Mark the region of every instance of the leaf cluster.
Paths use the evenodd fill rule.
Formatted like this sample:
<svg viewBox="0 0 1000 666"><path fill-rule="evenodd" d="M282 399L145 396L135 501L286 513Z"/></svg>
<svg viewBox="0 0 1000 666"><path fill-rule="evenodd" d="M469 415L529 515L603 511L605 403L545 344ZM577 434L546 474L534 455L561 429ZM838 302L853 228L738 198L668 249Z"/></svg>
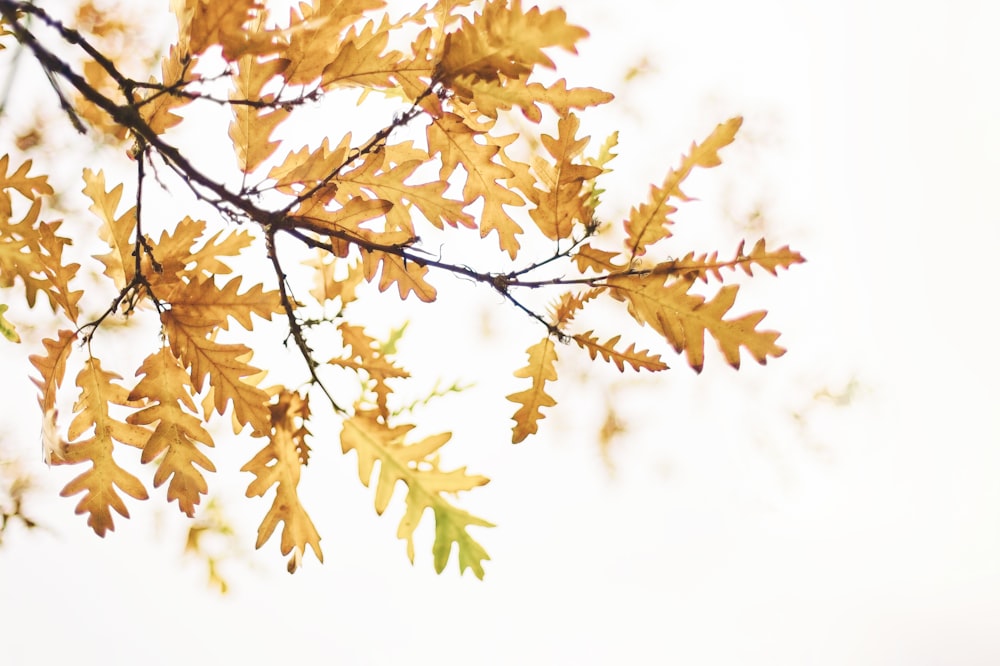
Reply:
<svg viewBox="0 0 1000 666"><path fill-rule="evenodd" d="M31 2L0 0L7 45L17 42L53 81L73 125L119 143L136 172L134 205L123 205L124 184L109 186L103 170L82 169L83 190L99 228L100 253L93 256L116 297L98 317L81 321L80 265L63 258L71 240L62 223L41 220L52 187L25 162L11 172L10 157L0 158L0 287L22 289L27 306L44 299L64 324L32 359L45 428L45 451L52 464L87 466L63 490L100 536L115 528L111 510L128 517L127 498L147 499L146 485L118 462L130 448L138 449L140 464L157 464L151 483L191 517L208 491L214 441L208 425L223 414L259 448L241 469L252 475L247 497L274 495L258 531L258 548L280 528L280 549L294 572L308 548L321 561L320 537L297 490L317 437L309 428L318 403L337 414L343 453L355 452L361 483L374 488L376 512L384 512L402 481L406 508L397 532L414 560L414 531L429 508L435 524L433 563L440 573L456 548L459 566L482 578L487 553L467 529L492 525L453 504L453 496L487 483L487 477L442 467L440 451L452 436L447 432L414 438L392 396L410 375L350 312L363 284L429 304L440 298L444 276L467 278L500 295L542 331L528 350L528 364L514 373L526 386L513 394L513 443L534 434L554 400L559 345L569 343L622 371L666 371L659 352L638 348L625 324L652 329L697 372L704 364L706 336L714 339L727 363L739 368L743 349L760 364L783 353L774 331L758 329L765 312L731 316L739 285L727 283L721 270L758 266L771 273L804 260L787 247L769 251L762 240L725 262L713 253L665 256L677 206L689 199L681 187L694 169L715 167L741 125L740 117L721 123L687 153L610 234L601 220L599 179L614 156L615 135L590 156L578 112L612 101L611 93L544 77L558 51L573 53L588 31L571 23L562 9L525 8L514 0L440 0L397 16L380 0L300 2L283 16L257 0L181 0L171 3L178 34L150 79L131 78L99 39L65 25ZM401 109L375 133L359 138L332 122L310 147L284 137L306 108L344 89L397 102ZM113 314L155 322L161 337L126 381L94 354L91 343ZM217 175L199 166L177 129L207 105L227 108L231 172ZM268 322L282 327L301 358L302 386L271 385L254 362L256 334ZM194 219L182 211L157 234L143 205L143 187L164 186L169 175L215 212L213 220ZM459 239L476 233L504 268L474 267L428 250L421 238ZM576 327L576 316L601 301L623 313L604 334ZM74 414L63 436L57 405L69 367L76 369ZM362 389L350 405L334 399L330 384L345 373L358 377ZM311 290L299 284L288 264L305 252ZM549 310L535 310L521 295L538 289L551 292ZM75 47L84 63L79 67L58 55L52 43ZM340 352L325 360L314 351L318 340L334 340ZM690 291L696 281L723 283L710 298ZM17 343L19 334L0 308L0 334ZM527 120L529 130L510 131L512 114ZM337 315L314 317L336 304Z"/></svg>

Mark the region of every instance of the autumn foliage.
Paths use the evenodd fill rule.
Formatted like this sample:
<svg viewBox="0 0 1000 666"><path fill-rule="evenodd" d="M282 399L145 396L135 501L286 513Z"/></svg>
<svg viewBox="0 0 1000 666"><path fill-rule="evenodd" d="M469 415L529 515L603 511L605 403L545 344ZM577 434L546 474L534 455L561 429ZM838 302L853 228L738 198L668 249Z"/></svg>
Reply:
<svg viewBox="0 0 1000 666"><path fill-rule="evenodd" d="M739 117L718 124L619 222L602 219L600 178L614 154L614 135L591 153L577 112L612 101L612 94L551 77L556 51L572 53L588 32L570 22L562 9L525 8L520 0L445 0L395 9L382 0L300 2L281 15L257 0L180 0L171 3L178 30L155 72L132 73L126 55L102 44L102 35L58 21L33 3L0 0L5 47L24 49L53 80L71 124L119 145L136 176L133 200L95 164L81 170L81 188L100 227L100 250L90 267L64 259L78 220L53 221L47 214L54 193L48 178L7 154L0 163L0 334L17 344L19 323L7 308L16 299L52 309L60 322L32 356L47 458L52 465L79 465L82 472L63 489L99 536L114 528L113 512L128 517L128 503L149 496L137 466L155 464L152 480L183 513L193 517L209 490L216 441L208 425L223 416L247 448L248 497L272 497L258 530L258 548L280 529L280 549L294 571L309 548L321 561L320 536L297 492L302 470L310 461L310 414L321 409L337 413L342 451L356 456L360 481L373 489L375 510L382 514L403 482L405 511L397 531L414 560L414 531L429 509L436 530L432 550L436 571L443 571L456 545L459 567L481 577L487 554L467 528L491 525L454 504L456 494L486 484L485 476L441 467L439 453L450 432L417 438L392 394L410 376L385 345L351 317L364 282L404 299L434 302L448 273L474 281L509 302L540 335L515 373L524 388L508 396L515 444L536 433L555 400L549 391L558 378L559 356L575 353L626 371L665 371L662 350L639 348L629 332L647 326L699 372L711 337L727 363L739 368L744 351L759 364L784 353L776 332L760 328L765 313L732 314L739 288L729 277L758 267L772 274L803 259L790 248L740 244L729 259L670 247L672 216L688 197L682 188L693 170L714 168L742 125ZM305 107L343 88L398 103L400 110L373 134L358 136L332 122L312 135L312 147L278 138ZM227 108L231 172L213 173L193 161L178 129L201 108ZM270 384L254 357L256 336L266 322L283 327L301 362L303 384L297 388ZM108 322L124 318L158 323L144 359L137 367L119 367L91 350L94 339L119 334ZM150 213L143 205L143 188L163 187L168 173L215 212L211 219L195 219L185 210ZM455 238L477 233L504 268L473 268L421 237ZM605 331L577 329L576 315L597 303L608 303L622 313ZM344 372L358 377L362 388L353 404L340 404L328 388ZM113 302L88 300L81 277L92 268L113 289ZM519 294L542 289L551 293L548 311L535 311ZM335 340L340 351L328 359L315 352L318 337ZM72 415L59 414L59 399L67 390L76 396ZM312 282L298 281L303 251ZM526 254L526 239L547 252ZM314 318L330 305L337 314ZM63 59L70 46L79 59Z"/></svg>

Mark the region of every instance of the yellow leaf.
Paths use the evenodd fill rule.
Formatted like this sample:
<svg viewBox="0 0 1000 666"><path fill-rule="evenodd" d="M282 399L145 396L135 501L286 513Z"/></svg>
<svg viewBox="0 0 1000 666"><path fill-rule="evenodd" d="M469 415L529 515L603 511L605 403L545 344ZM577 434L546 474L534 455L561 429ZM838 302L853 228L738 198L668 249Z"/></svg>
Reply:
<svg viewBox="0 0 1000 666"><path fill-rule="evenodd" d="M379 290L384 292L395 282L401 299L405 299L411 292L416 294L417 298L425 302L433 302L436 298L436 291L434 287L425 281L425 277L428 272L428 267L402 258L397 255L386 252L376 251L363 251L362 255L365 277L369 282L373 280L380 264L381 266L381 277L379 283Z"/></svg>
<svg viewBox="0 0 1000 666"><path fill-rule="evenodd" d="M575 139L576 132L579 128L579 119L572 113L558 120L558 138L543 134L540 140L554 160L552 165L539 158L535 160L533 166L546 190L535 190L535 208L529 212L542 234L554 241L571 237L575 223L589 224L593 216L593 211L589 206L589 196L583 189L586 180L595 178L603 170L591 165L574 163L573 159L581 154L590 138Z"/></svg>
<svg viewBox="0 0 1000 666"><path fill-rule="evenodd" d="M651 354L647 351L636 350L634 343L622 352L614 348L622 336L616 335L603 344L593 335L593 330L572 336L573 340L582 348L588 352L593 361L599 354L605 361L616 364L620 372L624 372L624 365L627 364L637 371L644 369L652 372L665 370L669 367L660 360L660 356Z"/></svg>
<svg viewBox="0 0 1000 666"><path fill-rule="evenodd" d="M246 363L252 356L252 350L241 344L222 344L206 337L204 328L199 325L191 327L174 315L172 310L161 312L161 320L172 352L190 372L192 383L196 391L200 393L207 378L212 388L212 405L221 416L229 402L233 402L234 425L250 425L256 434L265 433L271 428L267 404L269 400L268 394L257 386L261 379L262 371Z"/></svg>
<svg viewBox="0 0 1000 666"><path fill-rule="evenodd" d="M260 108L247 104L233 103L232 108L235 117L230 125L229 134L234 146L239 167L245 174L254 171L275 152L280 143L268 140L275 128L289 117L289 111L279 108ZM237 61L238 70L232 75L237 87L230 99L255 102L260 101L267 102L273 100L273 95L262 95L263 86L286 67L287 63L282 59L271 60L261 63L253 55L245 55Z"/></svg>
<svg viewBox="0 0 1000 666"><path fill-rule="evenodd" d="M55 409L58 390L62 383L65 374L66 362L73 349L72 343L76 340L76 334L70 330L59 330L57 339L44 339L43 344L46 351L45 355L30 355L29 360L41 374L41 378L32 378L33 383L37 386L40 392L39 401L43 414Z"/></svg>
<svg viewBox="0 0 1000 666"><path fill-rule="evenodd" d="M406 511L399 525L397 536L407 541L407 553L412 563L415 556L413 538L415 530L427 508L432 508L435 519L435 539L432 550L436 572L441 573L447 564L454 543L458 545L460 573L470 567L478 578L483 578L482 560L489 560L487 553L468 533L466 528L471 525L490 527L494 525L454 506L443 497L443 493L456 493L489 483L486 477L467 474L464 467L446 472L439 469L436 452L451 438L450 432L428 437L414 444L407 444L403 441L413 425L391 427L381 421L377 412L359 411L355 416L345 420L341 434L342 449L345 454L352 450L357 453L359 478L365 486L371 485L375 461L379 462L375 501L376 513L381 514L389 504L397 482L402 480L407 485Z"/></svg>
<svg viewBox="0 0 1000 666"><path fill-rule="evenodd" d="M88 524L101 537L109 530L114 530L111 507L123 517L129 518L128 510L115 487L136 499L148 499L146 491L140 480L119 466L112 457L115 441L141 448L149 438L150 430L119 421L109 415L109 404L130 406L127 389L112 382L120 376L103 370L98 359L90 357L77 376L77 386L82 390L75 406L76 416L70 425L68 434L69 440L75 440L88 431L93 430L92 437L68 443L61 456L52 457L52 464L60 465L90 462L93 466L69 482L60 493L64 497L85 493L75 509L77 514L89 513Z"/></svg>
<svg viewBox="0 0 1000 666"><path fill-rule="evenodd" d="M735 319L722 319L734 303L738 286L732 285L723 286L712 300L706 302L703 296L688 293L694 278L677 279L664 285L658 280L632 276L611 277L607 282L614 297L627 302L630 314L641 324L648 324L668 341L678 353L685 350L690 366L699 373L704 365L704 336L706 331L715 338L728 363L737 369L740 364L740 347L745 347L759 363L765 364L768 357L780 357L786 351L774 343L780 334L773 331L757 331L756 326L765 316L765 312L754 312Z"/></svg>
<svg viewBox="0 0 1000 666"><path fill-rule="evenodd" d="M463 193L466 205L483 197L483 210L480 226L480 233L482 238L495 230L499 234L501 248L514 259L520 246L517 237L523 230L503 208L504 205L521 206L525 204L521 196L496 181L511 178L516 174L506 166L494 162L493 158L516 138L516 134L503 137L496 137L474 130L466 124L459 115L448 113L430 123L427 128L427 139L430 156L441 154L440 178L446 182L459 164L468 172ZM484 137L486 145L476 142L476 137Z"/></svg>
<svg viewBox="0 0 1000 666"><path fill-rule="evenodd" d="M279 292L273 290L265 291L262 285L256 284L242 294L238 293L242 277L236 276L220 288L212 278L177 283L172 291L160 296L171 304L171 316L189 330L201 330L206 333L216 328L228 330L230 317L248 331L253 329L252 314L268 320L274 313L284 313Z"/></svg>
<svg viewBox="0 0 1000 666"><path fill-rule="evenodd" d="M202 425L202 421L190 394L194 391L189 377L169 349L162 348L146 358L136 374L144 376L128 396L129 401L141 401L145 406L127 417L126 421L132 424L154 426L153 431L143 448L141 463L148 464L164 453L154 475L154 487L160 487L169 477L170 481L167 492L168 501L177 500L181 511L191 518L202 496L207 493L207 482L197 466L214 473L215 466L196 445L201 444L210 447L214 445L211 436Z"/></svg>
<svg viewBox="0 0 1000 666"><path fill-rule="evenodd" d="M528 348L529 361L527 366L516 371L514 377L531 379L531 388L508 395L506 399L522 405L514 414L513 443L518 443L524 440L528 435L537 433L538 421L544 417L540 410L544 407L550 407L556 404L556 400L545 392L545 382L554 382L557 378L555 363L557 356L554 343L547 337L538 343Z"/></svg>
<svg viewBox="0 0 1000 666"><path fill-rule="evenodd" d="M288 565L289 572L295 572L307 547L311 547L318 560L323 562L323 555L319 543L320 537L308 514L302 505L297 490L301 476L301 469L308 461L309 448L304 439L310 434L305 425L309 417L308 399L295 392L282 390L273 404L269 407L271 425L267 445L242 467L241 471L253 473L255 477L246 490L246 497L263 496L272 486L276 486L272 505L259 526L256 547L260 548L272 535L279 522L283 524L280 548L283 555L293 554Z"/></svg>
<svg viewBox="0 0 1000 666"><path fill-rule="evenodd" d="M738 266L748 275L753 275L752 266L756 264L775 276L778 268L788 269L791 265L805 261L801 254L792 250L787 246L771 251L767 251L764 239L759 239L749 254L744 254L745 242L741 241L734 258L727 261L719 260L717 251L696 256L693 252L680 259L659 263L650 272L655 275L692 277L708 283L708 276L714 276L717 280L722 281L721 268L727 268L735 271Z"/></svg>
<svg viewBox="0 0 1000 666"><path fill-rule="evenodd" d="M375 339L367 335L361 327L342 322L337 328L343 339L344 347L351 351L329 360L328 364L363 372L369 376L374 383L372 390L375 394L375 402L379 413L384 418L390 417L387 403L388 395L393 391L387 382L391 379L400 379L409 377L408 373L389 359Z"/></svg>
<svg viewBox="0 0 1000 666"><path fill-rule="evenodd" d="M340 209L333 211L328 211L321 205L311 205L307 203L288 218L294 225L299 218L307 223L304 227L318 233L329 232L341 232L356 233L364 222L381 217L392 208L392 203L379 199L365 199L358 197L352 199Z"/></svg>
<svg viewBox="0 0 1000 666"><path fill-rule="evenodd" d="M679 187L695 167L709 168L722 164L717 152L732 142L742 122L742 117L735 117L719 125L701 144L693 142L688 155L683 157L679 168L670 171L661 187L651 187L649 201L636 208L632 208L629 218L625 223L625 229L628 235L626 245L633 256L642 256L646 251L646 247L672 235L668 227L672 222L668 216L675 212L676 208L668 203L670 198L689 200Z"/></svg>
<svg viewBox="0 0 1000 666"><path fill-rule="evenodd" d="M155 90L146 95L146 98L139 103L140 114L153 133L160 134L180 123L182 118L173 111L193 101L188 97L174 94L173 90L182 90L186 84L199 80L199 76L192 72L197 62L197 58L192 56L188 62L182 62L181 51L173 44L168 54L161 59L161 77L159 82L151 78L151 82L165 85L168 90Z"/></svg>
<svg viewBox="0 0 1000 666"><path fill-rule="evenodd" d="M89 208L102 222L97 235L111 248L107 254L95 255L105 266L104 274L113 279L117 288L122 289L132 280L135 274L133 233L136 225L135 207L131 208L125 213L116 219L116 212L124 187L119 185L109 191L105 192L105 180L103 171L94 172L86 167L83 172L83 177L86 184L82 192L94 202Z"/></svg>

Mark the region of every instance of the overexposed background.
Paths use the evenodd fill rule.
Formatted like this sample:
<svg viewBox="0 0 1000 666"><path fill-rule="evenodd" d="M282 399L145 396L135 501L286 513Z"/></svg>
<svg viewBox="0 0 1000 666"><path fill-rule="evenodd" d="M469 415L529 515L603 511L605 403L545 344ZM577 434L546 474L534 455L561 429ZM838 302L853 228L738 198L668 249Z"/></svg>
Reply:
<svg viewBox="0 0 1000 666"><path fill-rule="evenodd" d="M377 519L370 492L357 482L354 456L340 456L337 433L314 429L315 462L304 473L303 497L322 535L326 560L288 577L275 543L222 562L233 589L223 597L207 588L199 561L182 559L175 511L141 506L105 540L95 538L57 490L75 470L48 470L38 461L37 424L26 361L4 350L4 427L43 485L29 506L45 532L11 532L0 549L0 663L160 664L229 662L563 664L1000 664L1000 439L991 260L1000 242L994 183L1000 175L997 10L989 2L903 3L886 0L817 4L789 0L607 3L576 0L567 8L572 19L592 31L578 58L565 61L571 85L599 85L616 93L616 103L588 114L585 129L597 141L620 129L620 155L607 179L606 219L619 220L689 145L731 115L744 114L744 128L720 167L693 178L687 192L698 199L679 215L678 242L728 255L742 238L792 245L809 259L776 279L764 274L745 288L740 311L768 308L767 327L779 329L789 353L762 368L749 361L735 374L713 354L699 377L665 354L674 370L653 379L568 367L540 436L514 448L509 445L511 375L538 333L492 295L461 284L450 287L456 306L434 305L430 316L415 314L402 347L410 371L477 385L430 408L427 428L455 431L450 461L491 477L492 483L463 497L462 506L499 524L475 534L492 555L484 581L458 576L455 558L442 576L434 575L426 529L411 568L395 535L399 506ZM249 451L221 451L214 482L237 499L249 477L236 472ZM269 499L225 504L246 550ZM629 426L611 445L612 474L594 436L610 399Z"/></svg>

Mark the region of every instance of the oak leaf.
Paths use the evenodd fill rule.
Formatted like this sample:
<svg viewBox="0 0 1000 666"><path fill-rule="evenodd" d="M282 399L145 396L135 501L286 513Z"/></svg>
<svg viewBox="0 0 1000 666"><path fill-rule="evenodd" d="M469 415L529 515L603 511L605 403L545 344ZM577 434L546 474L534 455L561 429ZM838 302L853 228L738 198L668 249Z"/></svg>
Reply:
<svg viewBox="0 0 1000 666"><path fill-rule="evenodd" d="M207 493L207 484L203 475L196 465L210 472L215 472L215 466L197 445L214 446L212 437L202 425L202 421L192 397L193 389L189 376L168 348L162 348L146 358L136 374L143 377L128 395L129 401L140 401L143 408L129 415L126 420L130 424L153 426L153 431L143 448L141 462L146 465L164 453L154 475L154 487L159 487L170 478L167 493L168 502L176 500L181 511L191 518L202 496Z"/></svg>
<svg viewBox="0 0 1000 666"><path fill-rule="evenodd" d="M105 266L104 274L113 279L117 288L122 290L133 278L135 273L133 233L136 225L135 206L116 218L116 213L123 191L121 183L109 191L105 191L105 179L103 171L94 172L88 168L83 171L85 186L82 192L94 202L89 208L102 222L97 235L111 248L108 253L96 256Z"/></svg>
<svg viewBox="0 0 1000 666"><path fill-rule="evenodd" d="M557 401L544 391L546 382L555 382L558 377L555 367L557 356L554 342L547 337L527 349L529 358L528 365L516 371L513 376L532 380L530 388L508 395L506 399L522 405L513 416L514 423L512 440L515 444L523 441L528 435L537 433L539 420L545 417L541 412L541 408L554 406Z"/></svg>
<svg viewBox="0 0 1000 666"><path fill-rule="evenodd" d="M258 386L263 373L246 362L252 357L252 350L241 344L222 344L207 336L204 326L199 322L189 325L171 310L161 312L161 321L172 352L190 372L190 376L196 392L201 393L207 379L212 389L207 400L221 416L229 402L233 402L234 427L250 425L254 432L260 434L270 431L270 420L267 404L269 400L268 394ZM206 407L206 417L210 411Z"/></svg>
<svg viewBox="0 0 1000 666"><path fill-rule="evenodd" d="M289 573L296 571L307 546L311 547L318 560L323 562L323 555L319 544L320 536L300 501L297 489L301 478L301 469L308 461L309 448L304 439L310 434L305 424L309 417L308 399L295 392L283 390L269 407L271 427L266 444L240 471L253 473L256 478L247 486L246 497L262 496L275 485L275 496L270 508L259 526L256 547L260 548L272 535L279 522L284 524L281 536L280 548L283 555L293 554L288 564Z"/></svg>
<svg viewBox="0 0 1000 666"><path fill-rule="evenodd" d="M755 328L767 312L754 312L735 319L722 319L735 302L738 285L725 285L709 302L699 295L688 293L694 278L677 279L665 284L632 276L615 276L607 281L614 297L627 302L630 314L641 324L648 324L668 341L678 353L685 350L689 364L696 372L700 372L704 364L704 338L706 331L716 340L728 363L736 369L740 364L740 347L746 348L759 363L765 364L768 357L779 357L786 351L774 343L780 334L773 331L759 331Z"/></svg>
<svg viewBox="0 0 1000 666"><path fill-rule="evenodd" d="M632 208L628 220L624 223L627 235L626 246L633 256L644 255L647 247L671 235L669 228L673 221L668 217L678 209L668 203L672 197L684 201L689 199L679 187L695 167L710 168L722 164L717 152L732 142L742 122L742 117L736 117L718 125L702 143L693 142L688 154L683 157L679 167L668 172L663 184L659 187L652 186L648 201L640 206Z"/></svg>
<svg viewBox="0 0 1000 666"><path fill-rule="evenodd" d="M466 532L469 525L489 527L493 525L456 507L443 497L443 493L455 493L486 484L487 477L467 474L464 467L446 472L440 469L436 453L451 437L450 432L433 435L411 445L403 442L413 425L389 426L382 422L376 412L362 410L344 422L341 437L342 450L345 454L352 450L357 453L359 479L367 486L371 485L375 462L379 461L375 497L376 512L381 515L390 502L397 482L402 481L407 486L406 511L399 525L397 536L407 541L407 553L412 563L415 556L413 539L415 530L427 508L433 509L435 524L435 540L432 548L435 568L438 573L444 570L452 550L452 544L457 544L460 573L469 567L478 578L483 578L482 560L490 559L485 550Z"/></svg>
<svg viewBox="0 0 1000 666"><path fill-rule="evenodd" d="M669 367L660 360L660 356L641 350L636 350L634 342L622 351L615 348L622 335L617 335L602 344L593 334L593 330L581 334L573 335L572 338L580 347L588 352L592 360L599 355L607 362L615 364L621 372L625 372L623 367L627 364L637 371L644 369L652 372L665 370Z"/></svg>
<svg viewBox="0 0 1000 666"><path fill-rule="evenodd" d="M113 381L121 378L117 374L103 370L99 360L92 357L86 361L75 381L81 392L74 408L76 415L69 427L68 434L69 443L64 449L61 456L53 457L52 464L63 465L90 462L92 467L68 483L60 493L63 497L84 493L76 508L76 514L88 513L88 525L101 537L109 530L115 530L111 512L112 508L123 517L129 518L127 507L115 488L136 499L148 499L147 492L139 480L116 463L112 455L116 442L142 448L150 436L150 430L114 419L109 412L109 405L135 406L128 398L129 390ZM77 439L91 429L93 435L83 440Z"/></svg>

